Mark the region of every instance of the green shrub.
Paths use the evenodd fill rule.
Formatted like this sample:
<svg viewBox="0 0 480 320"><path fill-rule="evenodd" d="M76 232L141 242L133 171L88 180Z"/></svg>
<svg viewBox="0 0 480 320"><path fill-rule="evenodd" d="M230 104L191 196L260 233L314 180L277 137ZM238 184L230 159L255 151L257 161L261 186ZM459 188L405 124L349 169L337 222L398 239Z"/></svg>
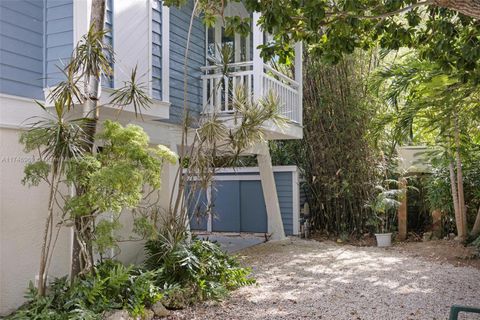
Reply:
<svg viewBox="0 0 480 320"><path fill-rule="evenodd" d="M97 265L94 272L76 279L71 285L67 277L59 278L51 282L45 297L40 296L31 282L26 296L27 303L6 319L13 320L27 319L42 320L99 320L104 312L115 309L127 309L132 316L144 316L147 309L158 301L171 308L182 308L197 301L212 299L218 300L226 296L230 290L254 283L255 279L249 278L250 270L241 267L238 261L221 250L217 244L202 240L189 241L184 236L174 236L168 242L165 238L149 241L146 246L148 254L146 269L132 266L127 267L114 260L107 260Z"/></svg>
<svg viewBox="0 0 480 320"><path fill-rule="evenodd" d="M228 295L228 291L247 285L253 284L255 280L249 276L251 272L250 269L241 267L238 261L220 249L219 245L209 241L196 239L192 241L185 239L172 241L165 237L161 237L156 240L151 240L145 245L148 257L145 263L147 268L151 270L157 270L157 285L166 288L163 303L172 308L180 308L187 304L210 299L218 300Z"/></svg>
<svg viewBox="0 0 480 320"><path fill-rule="evenodd" d="M456 232L454 209L453 204L448 166L443 163L433 162L431 174L426 180L426 191L428 204L431 210L437 209L441 210L443 214L443 220L444 233ZM478 165L478 158L474 161L469 161L465 160L462 166L463 172L463 181L464 195L467 213L467 217L468 225L473 225L480 203L480 169Z"/></svg>
<svg viewBox="0 0 480 320"><path fill-rule="evenodd" d="M15 320L20 319L55 320L72 319L76 320L101 319L101 315L106 311L114 309L127 309L132 316L143 316L146 309L162 298L161 289L154 284L157 277L156 272L130 266L126 267L120 263L112 260L107 260L97 266L95 272L77 280L71 285L66 277L54 280L50 285L46 296L40 298L35 287L31 283L26 297L27 303L7 319Z"/></svg>
<svg viewBox="0 0 480 320"><path fill-rule="evenodd" d="M480 250L480 236L479 236L473 241L472 241L471 245L477 248L478 248L479 252Z"/></svg>
<svg viewBox="0 0 480 320"><path fill-rule="evenodd" d="M24 319L41 320L45 319L58 320L68 319L68 317L63 310L57 308L59 302L57 299L63 300L62 291L57 284L65 282L63 277L62 279L58 279L51 285L52 293L44 297L38 296L37 291L32 282L30 282L25 298L29 301L14 313L5 319L17 320Z"/></svg>

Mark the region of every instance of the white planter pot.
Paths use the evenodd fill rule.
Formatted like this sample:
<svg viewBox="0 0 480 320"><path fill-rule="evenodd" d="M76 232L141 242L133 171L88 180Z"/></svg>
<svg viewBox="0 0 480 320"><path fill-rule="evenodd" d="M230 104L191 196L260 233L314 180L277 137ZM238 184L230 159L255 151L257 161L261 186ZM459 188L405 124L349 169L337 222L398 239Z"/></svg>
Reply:
<svg viewBox="0 0 480 320"><path fill-rule="evenodd" d="M377 242L377 246L380 247L387 247L391 246L391 241L392 233L381 233L379 234L375 234Z"/></svg>

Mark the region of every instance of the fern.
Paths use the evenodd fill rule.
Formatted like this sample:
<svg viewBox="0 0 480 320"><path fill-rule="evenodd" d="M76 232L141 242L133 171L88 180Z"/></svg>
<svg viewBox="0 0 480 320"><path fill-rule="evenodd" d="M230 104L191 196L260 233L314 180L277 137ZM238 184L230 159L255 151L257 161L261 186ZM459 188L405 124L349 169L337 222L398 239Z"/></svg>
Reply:
<svg viewBox="0 0 480 320"><path fill-rule="evenodd" d="M188 241L184 238L177 241L169 241L167 237L160 237L146 243L147 258L146 263L147 268L158 271L157 285L166 288L172 288L166 290L162 302L166 305L173 308L184 307L180 304L187 304L210 299L219 300L227 296L230 291L256 282L250 277L251 269L242 268L237 260L221 250L218 244L209 241L201 240Z"/></svg>

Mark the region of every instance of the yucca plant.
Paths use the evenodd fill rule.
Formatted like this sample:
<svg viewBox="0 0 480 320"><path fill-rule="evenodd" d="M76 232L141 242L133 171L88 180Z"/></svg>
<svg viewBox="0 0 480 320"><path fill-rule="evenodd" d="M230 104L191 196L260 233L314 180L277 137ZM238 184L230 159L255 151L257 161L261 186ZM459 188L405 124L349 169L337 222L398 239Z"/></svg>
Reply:
<svg viewBox="0 0 480 320"><path fill-rule="evenodd" d="M170 200L169 211L173 221L179 217L183 222L174 224L183 229L190 222L186 206L197 207L199 198L195 196L200 189L206 190L211 183L220 159L223 166L230 166L237 162L240 155L259 143L266 143L264 125L269 122L281 127L286 123L286 118L280 115L278 111L279 99L273 92L269 92L266 96L258 100L253 100L253 94L241 85L233 87L227 80L231 71L229 63L232 52L229 46L218 47L219 57L214 62L223 76L224 81L219 81L208 100L213 98L219 90L223 90L223 94L228 95L229 104L228 109L233 111L229 114L219 114L219 105L211 109L209 100L205 105L198 119L192 119L188 107L184 105L182 126L183 130L180 151L180 165L175 178L174 189L178 188L178 192L172 191L172 196ZM184 77L185 99L188 78ZM212 208L207 208L205 212L198 212L202 215L208 214ZM187 40L186 57L188 52L189 44ZM188 70L187 59L184 68Z"/></svg>
<svg viewBox="0 0 480 320"><path fill-rule="evenodd" d="M88 180L88 175L65 181L64 177L71 165L93 157L98 153L95 141L100 109L98 86L101 77L112 75L111 64L114 60L114 53L111 47L103 44L103 38L106 32L102 27L99 31L92 25L87 34L83 36L75 48L70 61L62 70L65 79L55 86L48 95L47 100L53 107L36 102L46 115L31 119L31 129L21 136L21 141L25 147L26 152L37 151L39 160L25 167L25 184L37 185L41 182L46 182L50 188L48 211L43 240L39 276L39 295L45 295L46 275L60 226L67 220L72 219L75 230L74 249L72 253L72 280L77 274L88 272L93 265L93 243L95 230L101 230L105 223L95 226L95 219L99 209L93 206L90 211L80 215L71 215L71 207L64 207L58 203L65 202L67 197L60 192L60 185L75 186L73 199L82 199L87 197L88 188L83 187L89 183L81 180ZM151 101L144 90L145 86L137 81L135 67L129 80L121 87L113 90L108 103L121 110L128 105L133 105L136 115L141 115L142 109L148 108ZM59 211L60 220L54 233L54 211ZM76 108L82 108L82 115L79 119L74 117Z"/></svg>
<svg viewBox="0 0 480 320"><path fill-rule="evenodd" d="M32 119L31 128L20 136L20 141L24 146L25 152L37 152L38 160L25 166L24 170L25 176L21 183L31 186L36 186L43 182L49 186L48 206L41 248L38 287L39 294L44 296L46 285L46 276L60 228L57 224L56 233L54 221L56 210L61 211L60 220L65 219L65 212L62 207L58 205L60 199L59 187L66 172L70 161L82 157L85 151L85 147L89 142L84 130L85 119L68 119L67 114L67 107L60 101L56 101L53 113L41 103L37 102L38 106L42 108L46 116Z"/></svg>

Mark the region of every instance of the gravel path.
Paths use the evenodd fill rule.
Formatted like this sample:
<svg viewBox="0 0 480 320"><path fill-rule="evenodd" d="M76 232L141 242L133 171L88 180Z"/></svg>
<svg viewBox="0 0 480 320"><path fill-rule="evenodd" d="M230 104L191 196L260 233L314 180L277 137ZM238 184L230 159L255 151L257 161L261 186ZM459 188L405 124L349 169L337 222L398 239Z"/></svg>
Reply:
<svg viewBox="0 0 480 320"><path fill-rule="evenodd" d="M176 312L170 319L346 319L422 319L447 319L450 306L454 304L480 306L480 270L466 267L455 267L449 264L442 264L408 256L398 251L371 247L340 246L330 242L305 241L296 239L279 242L270 242L246 249L241 254L246 264L252 266L258 285L242 288L233 293L231 298L215 305L199 305L190 309ZM478 315L468 317L464 316L460 319L480 319Z"/></svg>

